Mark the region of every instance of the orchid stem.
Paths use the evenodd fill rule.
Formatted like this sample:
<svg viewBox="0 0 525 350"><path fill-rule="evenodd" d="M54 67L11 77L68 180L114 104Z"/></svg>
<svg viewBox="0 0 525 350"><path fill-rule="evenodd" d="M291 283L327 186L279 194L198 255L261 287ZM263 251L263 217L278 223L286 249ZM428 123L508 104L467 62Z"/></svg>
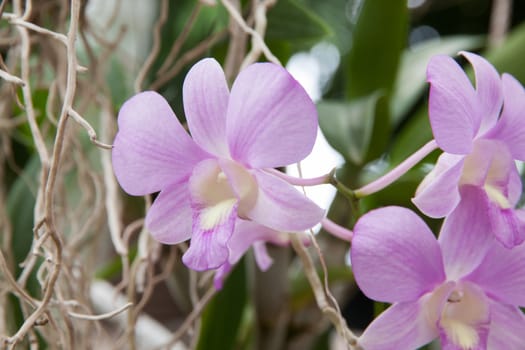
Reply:
<svg viewBox="0 0 525 350"><path fill-rule="evenodd" d="M418 150L390 171L376 180L360 188L353 191L353 195L358 198L361 198L377 192L387 187L402 176L423 159L433 151L437 149L438 146L435 140L431 140Z"/></svg>
<svg viewBox="0 0 525 350"><path fill-rule="evenodd" d="M354 191L347 187L343 184L336 178L335 169L330 173L330 184L332 184L337 190L349 200L352 201L356 199L357 198Z"/></svg>
<svg viewBox="0 0 525 350"><path fill-rule="evenodd" d="M269 168L271 169L265 169L266 172L276 176L295 186L300 186L304 187L315 186L325 184L330 184L332 180L331 177L334 170L327 174L318 177L312 178L298 178L287 174L278 170Z"/></svg>
<svg viewBox="0 0 525 350"><path fill-rule="evenodd" d="M353 236L353 232L344 227L337 224L331 220L327 218L325 218L321 220L321 224L324 230L341 239L347 241L351 242Z"/></svg>

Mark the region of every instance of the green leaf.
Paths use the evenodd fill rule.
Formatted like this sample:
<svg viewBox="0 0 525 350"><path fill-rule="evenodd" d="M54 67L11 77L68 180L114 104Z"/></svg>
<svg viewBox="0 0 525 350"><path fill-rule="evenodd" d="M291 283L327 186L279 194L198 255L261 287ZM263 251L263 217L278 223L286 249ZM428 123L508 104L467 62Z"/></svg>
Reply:
<svg viewBox="0 0 525 350"><path fill-rule="evenodd" d="M201 329L198 344L196 350L219 349L226 350L231 349L235 349L236 342L241 326L241 322L246 302L246 274L244 260L240 261L227 279L222 290L214 297L203 312Z"/></svg>
<svg viewBox="0 0 525 350"><path fill-rule="evenodd" d="M406 0L393 0L389 1L379 0L365 0L360 11L352 38L353 44L346 61L346 95L350 98L360 97L368 95L379 89L384 89L389 92L393 87L401 54L406 42L408 22L408 14Z"/></svg>
<svg viewBox="0 0 525 350"><path fill-rule="evenodd" d="M351 102L329 101L323 101L318 104L319 122L322 131L330 145L340 153L344 157L346 161L359 165L363 163L370 144L373 127L373 122L377 104L383 94L376 92L368 96L356 99Z"/></svg>
<svg viewBox="0 0 525 350"><path fill-rule="evenodd" d="M375 112L371 142L375 147L370 147L366 156L366 160L374 159L380 156L385 150L389 140L390 132L389 98L394 84L402 51L405 46L408 26L408 13L406 0L365 0L361 7L352 37L352 47L348 55L343 61L343 67L345 74L345 96L350 100L369 95L379 90L384 92L386 98L379 101Z"/></svg>
<svg viewBox="0 0 525 350"><path fill-rule="evenodd" d="M301 0L305 5L318 16L328 25L332 33L333 34L323 39L332 43L337 46L341 54L345 54L349 51L351 44L351 40L348 39L351 35L352 19L349 15L349 9L350 5L348 0L332 0L328 1L310 0Z"/></svg>
<svg viewBox="0 0 525 350"><path fill-rule="evenodd" d="M407 113L421 95L426 85L426 70L428 62L432 56L439 54L454 55L461 50L471 50L481 46L484 40L483 36L462 35L426 41L418 45L404 51L402 56L398 74L392 95L391 103L392 119L393 124L397 125Z"/></svg>
<svg viewBox="0 0 525 350"><path fill-rule="evenodd" d="M36 198L34 192L37 187L37 180L40 167L39 156L33 155L24 169L22 175L17 178L10 189L7 198L7 211L12 227L12 238L11 247L1 247L5 251L9 251L10 255L13 259L14 267L13 275L17 278L21 271L20 265L24 260L29 252L33 241L33 215ZM9 328L18 329L24 321L20 309L20 300L13 295L9 300L9 311L13 316L9 321ZM39 298L41 289L36 276L36 272L44 259L39 258L27 282L26 289L32 296Z"/></svg>
<svg viewBox="0 0 525 350"><path fill-rule="evenodd" d="M506 72L512 75L523 83L525 85L525 65L523 62L523 57L525 57L525 23L524 23L512 31L509 35L507 40L500 46L487 52L486 56L489 61L497 68L500 73Z"/></svg>
<svg viewBox="0 0 525 350"><path fill-rule="evenodd" d="M272 8L268 12L268 21L265 39L272 50L276 46L278 49L276 54L285 62L293 52L298 50L311 48L311 46L329 36L333 36L333 31L327 23L300 0L281 0Z"/></svg>

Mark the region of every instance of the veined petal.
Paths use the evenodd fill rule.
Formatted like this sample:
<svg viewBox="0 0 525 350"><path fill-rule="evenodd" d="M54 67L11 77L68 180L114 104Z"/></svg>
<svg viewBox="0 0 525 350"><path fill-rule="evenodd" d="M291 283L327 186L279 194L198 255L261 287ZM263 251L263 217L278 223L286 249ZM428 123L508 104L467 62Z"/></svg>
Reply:
<svg viewBox="0 0 525 350"><path fill-rule="evenodd" d="M190 202L190 194L188 188L187 182L180 182L182 183L173 184L162 190L153 203L146 216L145 225L155 239L164 244L177 244L190 238L192 231L192 224Z"/></svg>
<svg viewBox="0 0 525 350"><path fill-rule="evenodd" d="M438 326L440 330L440 337L443 349L452 350L482 350L487 349L487 344L490 322L490 311L489 300L482 290L477 286L468 282L460 282L442 303L440 311L440 318L438 322Z"/></svg>
<svg viewBox="0 0 525 350"><path fill-rule="evenodd" d="M469 184L479 186L491 186L499 190L501 189L505 198L507 193L506 189L509 179L510 171L515 168L515 164L508 149L504 143L496 140L479 139L475 141L472 153L465 157L465 160L460 184Z"/></svg>
<svg viewBox="0 0 525 350"><path fill-rule="evenodd" d="M525 92L523 86L513 77L507 74L503 74L502 79L504 100L504 104L500 119L496 125L486 136L488 138L501 140L508 146L514 159L525 161L525 121L523 117L525 114Z"/></svg>
<svg viewBox="0 0 525 350"><path fill-rule="evenodd" d="M502 247L499 243L494 243L478 267L474 271L464 278L478 285L492 298L503 303L513 305L525 306L525 244L509 249Z"/></svg>
<svg viewBox="0 0 525 350"><path fill-rule="evenodd" d="M488 249L495 243L493 234L490 228L490 222L486 212L487 198L483 189L475 186L465 185L461 187L461 200L457 207L449 216L445 218L438 240L442 251L446 274L448 278L453 280L458 279L467 274L477 267L483 259Z"/></svg>
<svg viewBox="0 0 525 350"><path fill-rule="evenodd" d="M449 153L456 154L469 154L472 148L472 142L480 127L481 117L478 111L476 93L468 78L461 68L452 58L442 55L437 55L430 60L427 70L427 80L430 84L429 107L429 117L434 137L440 148Z"/></svg>
<svg viewBox="0 0 525 350"><path fill-rule="evenodd" d="M216 60L208 58L200 61L193 66L186 76L183 87L183 92L184 108L189 129L193 138L197 144L210 153L215 155L228 156L228 150L226 140L226 114L229 96L229 89L222 68Z"/></svg>
<svg viewBox="0 0 525 350"><path fill-rule="evenodd" d="M504 305L497 302L492 302L490 307L491 309L491 322L488 343L488 349L495 349L518 350L523 349L525 329L525 317L522 311L518 307L509 305Z"/></svg>
<svg viewBox="0 0 525 350"><path fill-rule="evenodd" d="M228 243L229 253L229 257L228 261L219 267L214 277L214 285L217 290L222 288L223 282L233 267L250 248L253 247L256 261L261 270L266 271L271 265L273 261L266 249L265 242L269 242L281 245L287 243L288 239L286 234L275 231L251 221L237 219L233 234Z"/></svg>
<svg viewBox="0 0 525 350"><path fill-rule="evenodd" d="M228 262L229 256L229 251L227 244L234 230L237 217L237 201L222 202L212 207L201 207L192 203L193 217L193 233L189 248L184 255L182 259L185 265L192 269L199 271L214 269Z"/></svg>
<svg viewBox="0 0 525 350"><path fill-rule="evenodd" d="M196 163L208 156L193 141L181 125L165 99L160 95L152 91L148 91L136 95L127 101L120 110L118 118L118 125L119 129L114 141L114 147L112 151L112 161L115 174L122 188L128 193L134 195L143 195L159 191L171 184L179 182L188 177Z"/></svg>
<svg viewBox="0 0 525 350"><path fill-rule="evenodd" d="M416 194L412 201L417 207L420 210L428 216L435 218L443 217L449 214L458 204L460 200L460 195L458 187L459 182L463 169L464 157L460 156L444 153L439 157L434 169L426 176L417 189Z"/></svg>
<svg viewBox="0 0 525 350"><path fill-rule="evenodd" d="M192 227L193 233L190 247L183 257L183 262L189 267L198 271L217 268L228 261L229 251L227 244L234 231L235 223L238 217L238 209L239 201L230 185L226 176L222 171L216 159L208 159L201 162L196 166L189 180L189 186L191 198L192 220Z"/></svg>
<svg viewBox="0 0 525 350"><path fill-rule="evenodd" d="M240 259L253 244L254 246L259 242L270 242L278 244L282 244L286 243L286 235L277 231L271 229L258 224L252 221L238 219L234 232L228 244L230 251L230 256L229 261L232 266L240 260Z"/></svg>
<svg viewBox="0 0 525 350"><path fill-rule="evenodd" d="M509 249L521 244L525 241L525 216L523 210L516 210L512 208L503 208L489 201L488 206L488 217L490 221L490 228L499 242Z"/></svg>
<svg viewBox="0 0 525 350"><path fill-rule="evenodd" d="M424 312L420 302L414 301L394 304L375 319L367 328L359 339L358 343L366 350L388 350L392 349L401 350L414 350L428 343L437 337L437 328L429 325L425 318Z"/></svg>
<svg viewBox="0 0 525 350"><path fill-rule="evenodd" d="M355 279L363 293L372 299L391 303L413 301L417 300L420 296L429 291L445 280L445 275L440 248L433 234L420 217L410 210L402 207L386 207L371 211L361 217L355 225L351 248L351 258Z"/></svg>
<svg viewBox="0 0 525 350"><path fill-rule="evenodd" d="M317 112L314 104L300 84L282 67L269 63L257 63L248 67L241 72L235 81L232 88L227 113L227 135L230 152L233 159L254 168L273 168L288 165L300 161L310 153L313 147L317 132Z"/></svg>
<svg viewBox="0 0 525 350"><path fill-rule="evenodd" d="M479 134L493 127L497 122L501 109L503 101L503 97L501 80L499 74L493 66L481 56L464 51L459 53L464 56L470 62L474 69L476 81L476 90L477 100L483 112Z"/></svg>
<svg viewBox="0 0 525 350"><path fill-rule="evenodd" d="M511 206L514 207L518 203L522 193L522 186L521 177L518 170L515 164L510 170L509 178L508 179L506 195Z"/></svg>
<svg viewBox="0 0 525 350"><path fill-rule="evenodd" d="M254 170L253 173L257 181L259 188L257 199L252 209L246 213L246 216L253 221L278 231L302 231L310 228L320 222L324 215L324 210L320 208L303 194L285 181L277 177L260 170Z"/></svg>

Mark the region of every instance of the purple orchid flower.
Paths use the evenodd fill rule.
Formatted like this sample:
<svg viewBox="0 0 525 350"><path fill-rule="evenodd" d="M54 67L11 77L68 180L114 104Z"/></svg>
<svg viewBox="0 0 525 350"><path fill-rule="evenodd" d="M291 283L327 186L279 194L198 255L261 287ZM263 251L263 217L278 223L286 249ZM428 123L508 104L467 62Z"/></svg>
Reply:
<svg viewBox="0 0 525 350"><path fill-rule="evenodd" d="M474 68L476 83L476 90L458 64L450 57L440 55L433 57L428 66L427 76L430 83L429 112L430 121L435 140L444 153L440 156L436 165L419 186L413 201L420 210L430 217L443 217L449 214L457 207L474 205L485 214L480 216L485 228L493 232L501 243L508 248L521 244L525 239L525 211L515 208L521 194L522 184L514 160L525 161L525 91L519 82L508 74L503 74L501 78L493 67L483 57L463 51L462 55L466 57ZM479 202L473 203L466 200L462 194L468 186L467 191L479 191Z"/></svg>
<svg viewBox="0 0 525 350"><path fill-rule="evenodd" d="M248 246L253 242L253 236L264 236L267 228L277 231L301 231L316 225L325 213L291 185L266 169L285 166L300 161L312 150L317 130L317 113L313 103L304 90L282 67L268 63L253 64L242 71L234 83L230 92L220 65L214 59L204 59L197 63L188 73L183 86L183 101L191 137L186 132L163 97L152 91L137 94L123 105L118 116L118 132L115 138L112 157L115 175L123 189L131 195L143 195L161 191L146 216L146 226L158 241L168 244L176 244L191 238L191 245L183 257L184 264L195 270L216 269L229 261L230 252L232 235L241 218L260 225L251 225L252 235L235 235L236 239L249 241Z"/></svg>
<svg viewBox="0 0 525 350"><path fill-rule="evenodd" d="M507 349L523 349L525 329L525 318L519 307L525 305L525 245L509 250L497 243L492 234L477 234L480 227L479 214L473 207L463 206L445 220L438 241L421 218L408 209L399 207L386 207L369 212L359 219L355 227L351 251L351 262L356 281L365 295L372 299L393 304L369 325L360 338L359 343L366 350L413 350L439 337L443 349L456 350Z"/></svg>

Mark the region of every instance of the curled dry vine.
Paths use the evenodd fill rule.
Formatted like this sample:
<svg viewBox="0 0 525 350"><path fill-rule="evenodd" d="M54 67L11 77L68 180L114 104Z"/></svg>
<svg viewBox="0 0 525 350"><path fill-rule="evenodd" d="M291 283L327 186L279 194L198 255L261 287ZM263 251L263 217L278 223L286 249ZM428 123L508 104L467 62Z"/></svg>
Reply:
<svg viewBox="0 0 525 350"><path fill-rule="evenodd" d="M97 27L86 14L86 3L80 0L12 1L3 0L0 6L1 21L0 32L0 170L0 228L2 235L0 258L0 328L1 346L12 350L22 343L36 349L42 341L57 348L72 349L90 348L93 339L117 339L115 343L130 349L137 348L137 328L156 285L173 277L173 270L180 259L180 249L170 249L168 254L150 236L144 227L144 219L126 220L124 212L125 204L112 172L110 152L112 139L116 129L115 102L111 100L106 74L112 69L109 58L115 56L127 28L121 27L113 38L105 34L122 5L120 0L115 2L113 13L105 26ZM166 58L158 68L153 64L159 57L161 31L166 22L171 2L162 0L152 40L153 46L134 83L134 90L161 88L193 61L202 56L217 43L227 38L239 49L229 51L225 61L233 65L228 74L231 79L237 69L256 61L263 55L267 60L281 64L265 43L266 13L277 1L269 0L254 2L249 17L245 19L232 1L222 0L218 3L197 2L179 36L173 43ZM212 288L210 274L190 272L187 294L193 309L181 317L179 327L168 335L160 348L183 347L181 340L198 326L199 316L216 291ZM312 258L299 239L292 239L293 246L302 262L319 307L352 348L356 343L327 287L319 279ZM32 205L33 228L23 257L15 257L13 247L20 240L18 228L14 227L9 206L13 200L4 186L8 181L20 183ZM181 50L204 6L223 6L230 17L230 28L217 31L187 50ZM108 309L104 300L92 299L93 290L98 288L96 277L99 259L112 256L121 269L111 293L104 295L108 301L124 298L125 302ZM24 170L17 164L21 159L12 148L23 127L27 128L26 141L34 151L34 160L26 161ZM17 323L7 313L19 307L22 321ZM99 325L109 319L116 319L109 331ZM151 204L151 198L145 198L146 208ZM30 169L30 162L37 164ZM15 303L8 296L15 296Z"/></svg>

